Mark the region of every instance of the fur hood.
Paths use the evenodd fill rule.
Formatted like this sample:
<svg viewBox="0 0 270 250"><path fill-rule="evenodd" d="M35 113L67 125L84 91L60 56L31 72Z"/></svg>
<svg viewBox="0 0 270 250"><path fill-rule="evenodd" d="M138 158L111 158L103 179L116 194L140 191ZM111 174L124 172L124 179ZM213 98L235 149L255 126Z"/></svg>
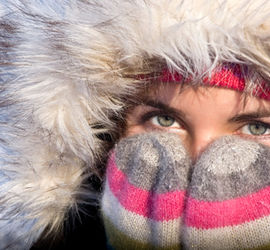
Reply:
<svg viewBox="0 0 270 250"><path fill-rule="evenodd" d="M135 75L153 73L165 66L184 75L192 75L195 80L210 73L223 62L230 62L246 66L249 70L246 76L252 80L251 85L260 77L268 81L270 77L270 1L264 0L75 0L54 1L50 0L0 0L0 169L0 249L27 249L46 232L55 232L60 228L68 212L78 207L81 202L87 202L95 197L90 187L85 187L88 179L93 175L98 175L98 163L107 158L107 141L99 135L108 134L115 140L117 129L113 117L120 117L127 98L136 92L136 88L142 84Z"/></svg>

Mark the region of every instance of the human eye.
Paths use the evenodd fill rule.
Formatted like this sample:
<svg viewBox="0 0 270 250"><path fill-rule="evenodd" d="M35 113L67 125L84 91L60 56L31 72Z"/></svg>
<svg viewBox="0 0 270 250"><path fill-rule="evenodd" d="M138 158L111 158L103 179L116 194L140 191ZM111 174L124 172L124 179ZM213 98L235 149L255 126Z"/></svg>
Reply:
<svg viewBox="0 0 270 250"><path fill-rule="evenodd" d="M243 126L240 130L240 131L243 135L252 136L258 136L256 137L263 136L269 136L270 134L270 124L268 124L263 122L257 121L253 121L255 122L251 122Z"/></svg>
<svg viewBox="0 0 270 250"><path fill-rule="evenodd" d="M180 128L181 127L179 123L175 120L176 119L168 115L156 115L154 116L150 119L150 121L151 123L156 126L171 128L170 127L176 128Z"/></svg>
<svg viewBox="0 0 270 250"><path fill-rule="evenodd" d="M168 130L172 132L180 132L182 133L183 129L184 131L186 126L184 122L185 121L182 121L180 117L176 117L172 114L162 110L154 110L144 113L140 119L140 124L149 130L156 129Z"/></svg>

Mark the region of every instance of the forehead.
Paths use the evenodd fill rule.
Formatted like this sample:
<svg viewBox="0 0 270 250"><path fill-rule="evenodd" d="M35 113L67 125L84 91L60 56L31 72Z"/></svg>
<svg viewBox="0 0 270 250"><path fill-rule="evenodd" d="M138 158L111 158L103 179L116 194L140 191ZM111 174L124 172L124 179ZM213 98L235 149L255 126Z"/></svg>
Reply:
<svg viewBox="0 0 270 250"><path fill-rule="evenodd" d="M230 113L254 112L258 111L259 112L267 110L270 111L270 102L265 100L254 97L234 90L222 88L207 86L193 87L187 84L171 83L156 83L148 86L146 91L144 91L143 98L147 100L148 99L155 101L160 101L166 104L175 108L183 110L187 112L194 108L207 109L211 112L216 111L221 113L225 111L230 111Z"/></svg>

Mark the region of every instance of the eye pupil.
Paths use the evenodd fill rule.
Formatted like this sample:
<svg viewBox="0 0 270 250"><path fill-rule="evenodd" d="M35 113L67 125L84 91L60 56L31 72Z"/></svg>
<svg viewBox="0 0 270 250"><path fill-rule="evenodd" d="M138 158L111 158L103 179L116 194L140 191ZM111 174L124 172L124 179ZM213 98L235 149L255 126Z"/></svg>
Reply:
<svg viewBox="0 0 270 250"><path fill-rule="evenodd" d="M164 115L166 116L157 116L157 120L158 122L161 126L168 127L172 125L175 121L172 117L168 116Z"/></svg>
<svg viewBox="0 0 270 250"><path fill-rule="evenodd" d="M250 124L249 126L249 130L252 135L261 135L265 134L266 130L267 132L267 127L260 124Z"/></svg>

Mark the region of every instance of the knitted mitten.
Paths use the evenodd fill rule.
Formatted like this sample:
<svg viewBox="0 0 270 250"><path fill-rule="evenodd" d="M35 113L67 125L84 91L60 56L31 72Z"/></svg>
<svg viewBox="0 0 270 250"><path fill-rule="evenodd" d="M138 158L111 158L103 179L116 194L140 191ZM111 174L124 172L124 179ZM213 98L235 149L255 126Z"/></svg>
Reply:
<svg viewBox="0 0 270 250"><path fill-rule="evenodd" d="M270 148L251 141L243 140L235 136L222 138L215 141L201 156L193 167L177 136L165 133L150 133L124 139L118 144L112 154L108 165L106 182L102 207L109 244L116 249L181 249L233 249L270 249Z"/></svg>
<svg viewBox="0 0 270 250"><path fill-rule="evenodd" d="M215 141L201 156L193 168L191 179L188 190L188 196L186 201L184 225L182 235L182 241L184 248L191 249L270 249L270 151L269 147L251 141L243 140L235 136L228 136Z"/></svg>
<svg viewBox="0 0 270 250"><path fill-rule="evenodd" d="M109 160L107 168L107 175L105 188L102 203L102 209L106 231L109 243L115 249L179 249L180 240L182 215L184 206L185 192L188 182L188 174L190 163L189 159L178 137L172 134L162 133L147 133L124 139L117 145Z"/></svg>

